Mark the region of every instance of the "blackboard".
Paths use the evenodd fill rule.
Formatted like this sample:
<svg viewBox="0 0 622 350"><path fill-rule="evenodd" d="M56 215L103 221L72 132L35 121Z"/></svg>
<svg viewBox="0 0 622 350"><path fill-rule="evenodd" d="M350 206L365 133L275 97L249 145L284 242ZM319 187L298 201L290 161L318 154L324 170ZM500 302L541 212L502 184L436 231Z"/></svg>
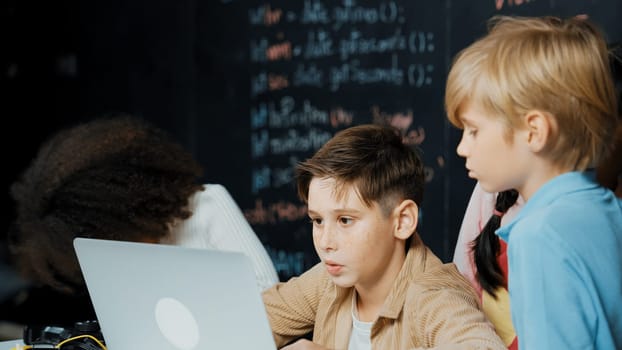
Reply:
<svg viewBox="0 0 622 350"><path fill-rule="evenodd" d="M231 155L231 169L240 169L238 178L223 173L220 182L228 181L247 218L268 249L282 278L300 273L317 261L312 242L305 206L296 198L292 166L308 157L339 130L361 123L384 123L393 125L402 130L405 141L421 150L426 165L427 196L421 214L421 228L442 235L444 215L443 187L446 183L448 149L442 107L442 82L446 67L445 26L439 24L444 18L444 4L386 1L361 3L353 1L335 2L312 0L296 2L283 1L267 3L223 2L218 11L223 18L237 20L223 24L222 31L231 30L227 38L243 32L243 39L233 39L229 57L224 58L226 75L242 83L234 88L226 126L236 130L228 133L219 128L217 133L235 138L240 151ZM217 149L217 135L211 134L209 145L199 149ZM214 126L205 124L206 131Z"/></svg>
<svg viewBox="0 0 622 350"><path fill-rule="evenodd" d="M17 2L2 7L7 28L13 32L5 62L6 99L3 108L11 118L7 125L18 141L5 158L16 167L4 183L10 184L46 135L71 122L110 112L129 112L145 118L166 129L197 156L205 168L205 182L221 183L230 191L270 253L283 280L301 272L317 261L303 204L297 199L292 176L292 165L309 156L334 133L351 125L372 122L393 124L401 128L406 141L419 148L427 167L425 198L422 206L420 232L427 245L444 261L451 260L460 222L474 183L466 174L463 161L454 154L461 133L446 123L443 108L444 81L453 55L486 32L486 21L495 14L572 16L585 13L605 30L610 43L620 42L622 33L622 2L615 0L490 0L387 1L325 0L276 1L224 0L197 1L97 0L90 1L64 0L51 4ZM42 127L35 135L31 127L36 124Z"/></svg>
<svg viewBox="0 0 622 350"><path fill-rule="evenodd" d="M292 171L295 164L308 157L339 130L359 123L384 123L394 125L402 131L405 142L420 148L426 167L426 186L419 230L425 242L445 261L451 260L461 218L474 182L466 177L463 161L457 158L455 150L460 134L445 122L443 103L444 82L451 59L458 51L486 32L486 20L495 14L568 16L586 14L606 30L610 41L619 41L622 27L614 17L622 12L617 1L546 1L542 0L470 1L336 1L320 0L259 2L255 1L224 0L210 6L206 25L199 36L199 46L208 45L210 72L217 71L221 79L216 86L205 81L205 90L199 93L199 100L211 94L198 110L204 140L197 143L207 164L226 164L224 169L210 169L212 178L230 188L245 214L268 249L282 279L299 274L317 261L311 238L311 227L306 218L305 206L297 199ZM215 86L224 89L214 97Z"/></svg>

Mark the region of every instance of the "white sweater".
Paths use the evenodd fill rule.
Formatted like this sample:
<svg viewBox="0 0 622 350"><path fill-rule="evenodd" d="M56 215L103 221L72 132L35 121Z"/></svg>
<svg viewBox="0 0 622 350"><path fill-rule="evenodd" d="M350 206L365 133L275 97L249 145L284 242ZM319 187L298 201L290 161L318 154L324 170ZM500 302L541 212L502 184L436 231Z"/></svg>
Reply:
<svg viewBox="0 0 622 350"><path fill-rule="evenodd" d="M226 189L222 185L216 184L204 185L205 189L192 195L189 200L189 208L193 213L191 217L174 225L170 236L160 242L164 243L188 247L240 252L251 258L255 271L258 285L261 291L273 285L279 281L275 268L266 250L243 215L241 211Z"/></svg>

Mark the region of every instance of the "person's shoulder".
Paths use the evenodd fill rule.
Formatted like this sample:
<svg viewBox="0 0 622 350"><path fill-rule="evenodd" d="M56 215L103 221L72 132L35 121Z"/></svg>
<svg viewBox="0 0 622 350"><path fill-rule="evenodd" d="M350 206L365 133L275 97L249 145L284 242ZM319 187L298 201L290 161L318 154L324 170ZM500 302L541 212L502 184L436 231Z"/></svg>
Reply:
<svg viewBox="0 0 622 350"><path fill-rule="evenodd" d="M479 298L476 291L469 281L459 272L453 263L442 263L427 270L410 281L406 296L406 303L411 307L418 310L438 311L442 310L452 309L461 305L473 308L477 308L479 304Z"/></svg>
<svg viewBox="0 0 622 350"><path fill-rule="evenodd" d="M459 271L454 263L441 263L426 269L423 273L413 280L414 283L429 290L452 289L463 291L471 292L473 291L472 286L469 282Z"/></svg>
<svg viewBox="0 0 622 350"><path fill-rule="evenodd" d="M203 184L203 190L198 192L199 193L206 196L220 196L224 195L226 196L230 196L230 194L228 190L221 184L215 183L211 183L207 184Z"/></svg>
<svg viewBox="0 0 622 350"><path fill-rule="evenodd" d="M599 251L602 255L619 245L619 230L614 222L622 222L622 212L615 218L609 215L610 210L601 206L595 202L583 200L570 200L566 197L566 200L558 200L545 207L531 213L525 217L518 220L512 228L508 249L509 257L517 262L521 259L525 262L533 261L537 258L549 261L558 261L582 263L590 261L595 256L589 252ZM587 236L586 232L591 232Z"/></svg>
<svg viewBox="0 0 622 350"><path fill-rule="evenodd" d="M426 245L421 246L421 258L415 260L421 265L416 268L419 272L413 274L410 281L411 287L420 291L427 290L436 290L447 289L460 291L464 291L470 293L474 292L472 285L464 275L460 273L455 263L445 263L430 250Z"/></svg>
<svg viewBox="0 0 622 350"><path fill-rule="evenodd" d="M218 202L219 200L223 200L228 202L233 200L233 199L227 188L220 184L211 184L203 184L201 189L192 194L191 201L196 201L205 204L204 202Z"/></svg>
<svg viewBox="0 0 622 350"><path fill-rule="evenodd" d="M578 191L556 199L545 206L532 211L517 221L513 230L520 232L520 235L513 235L512 241L517 240L561 239L567 240L574 235L583 236L586 228L601 222L606 222L613 212L617 210L622 214L620 202L610 191L603 188L598 188L587 191Z"/></svg>

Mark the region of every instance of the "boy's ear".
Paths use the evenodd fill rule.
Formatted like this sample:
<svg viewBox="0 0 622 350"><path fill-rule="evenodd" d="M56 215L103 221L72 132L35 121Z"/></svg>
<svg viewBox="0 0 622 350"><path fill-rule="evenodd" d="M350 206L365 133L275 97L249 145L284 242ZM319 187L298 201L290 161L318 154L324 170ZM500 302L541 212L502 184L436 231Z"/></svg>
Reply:
<svg viewBox="0 0 622 350"><path fill-rule="evenodd" d="M408 199L403 201L396 207L394 212L397 220L394 232L394 237L404 240L408 239L415 231L417 226L418 220L419 209L417 204L412 200Z"/></svg>
<svg viewBox="0 0 622 350"><path fill-rule="evenodd" d="M526 129L526 134L528 146L532 152L537 153L545 149L557 126L553 117L548 113L538 110L531 110L526 113L524 118Z"/></svg>

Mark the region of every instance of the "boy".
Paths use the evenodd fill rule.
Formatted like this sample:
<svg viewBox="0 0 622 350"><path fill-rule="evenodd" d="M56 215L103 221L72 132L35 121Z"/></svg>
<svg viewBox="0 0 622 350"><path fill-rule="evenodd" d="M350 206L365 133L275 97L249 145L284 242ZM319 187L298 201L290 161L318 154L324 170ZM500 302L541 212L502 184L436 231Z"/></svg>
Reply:
<svg viewBox="0 0 622 350"><path fill-rule="evenodd" d="M417 154L402 143L400 135L393 128L363 124L339 132L312 157L297 166L298 194L308 205L308 211L313 227L313 241L321 262L301 276L267 290L263 295L274 337L279 347L313 332L313 342L302 338L285 349L393 349L438 348L449 346L453 349L504 349L503 344L479 308L477 298L467 280L461 276L453 264L444 264L423 244L416 231L424 183L423 166Z"/></svg>
<svg viewBox="0 0 622 350"><path fill-rule="evenodd" d="M516 218L495 232L508 244L509 290L512 319L521 349L622 349L622 202L612 191L598 185L591 169L608 154L614 130L620 122L616 107L616 99L605 40L594 26L584 19L528 18L499 17L494 21L490 33L461 52L451 68L447 82L445 102L449 120L464 131L456 152L465 159L470 178L475 178L486 192L498 192L514 188L526 202Z"/></svg>

